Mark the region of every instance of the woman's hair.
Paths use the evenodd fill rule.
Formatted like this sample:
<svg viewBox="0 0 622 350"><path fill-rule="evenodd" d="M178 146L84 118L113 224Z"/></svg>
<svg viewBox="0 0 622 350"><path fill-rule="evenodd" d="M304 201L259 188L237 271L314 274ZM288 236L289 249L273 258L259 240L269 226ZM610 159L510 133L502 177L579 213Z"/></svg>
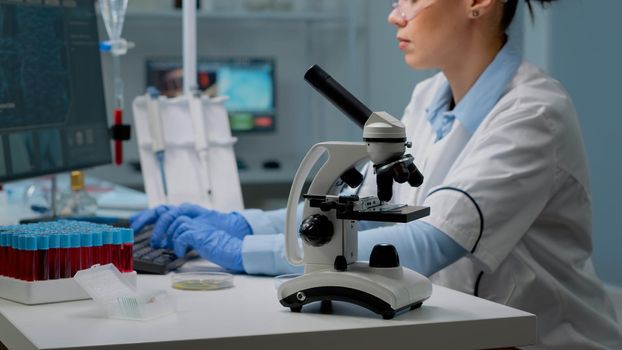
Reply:
<svg viewBox="0 0 622 350"><path fill-rule="evenodd" d="M509 27L512 22L516 12L517 6L519 0L507 0L505 6L501 24L504 31ZM556 0L524 0L527 4L530 15L533 20L533 11L532 2L538 2L543 7Z"/></svg>

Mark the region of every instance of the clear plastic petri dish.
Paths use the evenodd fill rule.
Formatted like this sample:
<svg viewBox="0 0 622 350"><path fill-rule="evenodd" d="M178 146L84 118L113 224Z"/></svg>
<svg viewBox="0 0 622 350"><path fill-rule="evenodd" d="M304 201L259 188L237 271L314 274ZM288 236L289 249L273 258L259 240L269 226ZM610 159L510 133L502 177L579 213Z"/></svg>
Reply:
<svg viewBox="0 0 622 350"><path fill-rule="evenodd" d="M233 275L222 272L187 272L183 273L177 273L172 275L172 287L179 290L198 291L216 290L233 287Z"/></svg>

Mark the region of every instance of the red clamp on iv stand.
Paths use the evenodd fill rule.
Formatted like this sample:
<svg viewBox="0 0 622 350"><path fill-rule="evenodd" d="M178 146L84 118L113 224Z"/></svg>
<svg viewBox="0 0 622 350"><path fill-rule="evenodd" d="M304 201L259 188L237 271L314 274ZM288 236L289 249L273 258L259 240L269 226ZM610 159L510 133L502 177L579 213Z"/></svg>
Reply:
<svg viewBox="0 0 622 350"><path fill-rule="evenodd" d="M114 79L115 109L114 107L114 123L111 129L111 134L114 141L114 164L118 166L122 164L123 160L123 152L122 141L130 140L130 129L129 125L124 125L122 120L123 108L123 82L121 77L120 56L126 54L128 49L134 48L134 43L127 41L121 37L122 28L127 7L127 1L105 0L100 0L99 3L103 21L110 40L100 42L100 51L112 53L112 71Z"/></svg>
<svg viewBox="0 0 622 350"><path fill-rule="evenodd" d="M114 139L114 165L120 166L123 162L123 145L122 140ZM123 112L121 108L114 108L114 127L123 126Z"/></svg>
<svg viewBox="0 0 622 350"><path fill-rule="evenodd" d="M121 108L118 107L114 109L114 124L110 129L111 137L114 142L114 164L118 166L122 165L123 159L123 147L122 142L130 139L131 130L129 125L123 124L123 117L122 119L123 111Z"/></svg>

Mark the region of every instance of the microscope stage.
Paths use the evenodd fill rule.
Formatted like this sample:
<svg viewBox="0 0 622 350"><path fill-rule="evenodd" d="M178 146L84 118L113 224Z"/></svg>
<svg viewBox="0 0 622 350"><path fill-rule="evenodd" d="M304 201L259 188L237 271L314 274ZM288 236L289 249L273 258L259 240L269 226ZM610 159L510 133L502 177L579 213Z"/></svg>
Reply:
<svg viewBox="0 0 622 350"><path fill-rule="evenodd" d="M337 219L374 221L405 223L428 216L430 213L430 208L421 206L403 206L392 210L370 211L355 211L337 212Z"/></svg>

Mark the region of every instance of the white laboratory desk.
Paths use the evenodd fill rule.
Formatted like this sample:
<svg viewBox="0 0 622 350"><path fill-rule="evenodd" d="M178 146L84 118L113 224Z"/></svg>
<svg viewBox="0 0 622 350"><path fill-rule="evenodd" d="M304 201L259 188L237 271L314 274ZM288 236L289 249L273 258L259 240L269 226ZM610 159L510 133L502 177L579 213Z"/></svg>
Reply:
<svg viewBox="0 0 622 350"><path fill-rule="evenodd" d="M277 300L273 278L235 275L233 288L214 291L181 291L170 288L170 276L138 275L138 287L167 289L177 299L177 313L148 321L126 321L106 318L93 301L89 300L30 306L0 299L0 341L10 349L159 349L276 349L288 347L299 349L337 348L362 349L394 347L415 349L484 349L534 344L536 340L536 317L531 314L435 285L432 297L419 309L401 314L388 321L360 307L343 303L334 303L332 315L320 314L319 305L306 305L301 313L293 313L281 306Z"/></svg>
<svg viewBox="0 0 622 350"><path fill-rule="evenodd" d="M379 349L388 346L413 349L484 349L527 345L536 343L536 316L505 306L435 285L432 297L419 309L401 314L390 320L383 320L380 316L360 307L344 303L333 303L333 316L320 313L319 304L305 306L302 313L293 313L278 302L273 278L235 275L233 288L214 291L180 291L170 287L171 276L138 275L138 288L165 289L177 299L177 313L148 321L132 321L108 319L92 300L27 306L0 298L0 342L11 350L48 349L218 349L275 349L293 347L297 350L340 347L348 349ZM28 211L18 205L5 203L0 211L0 224L13 224ZM181 271L204 268L206 262L197 261L184 265ZM123 216L122 213L111 212L102 214Z"/></svg>

